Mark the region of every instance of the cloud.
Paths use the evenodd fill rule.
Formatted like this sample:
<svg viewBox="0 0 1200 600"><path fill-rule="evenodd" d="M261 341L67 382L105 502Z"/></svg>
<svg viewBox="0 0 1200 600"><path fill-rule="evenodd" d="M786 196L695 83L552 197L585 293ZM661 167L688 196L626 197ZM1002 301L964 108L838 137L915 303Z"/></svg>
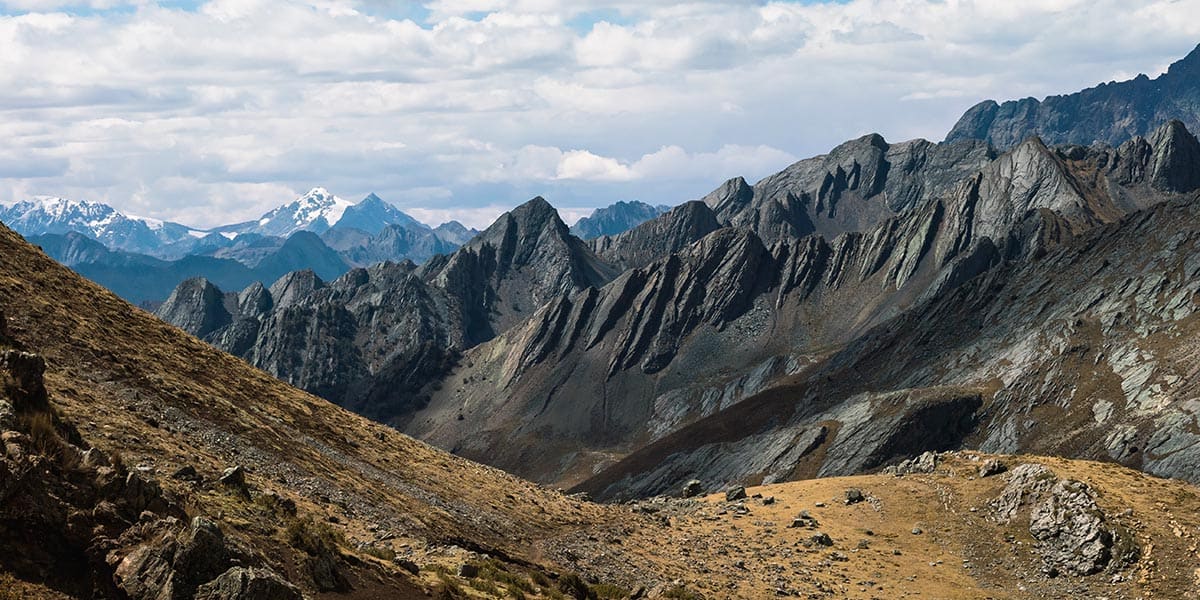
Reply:
<svg viewBox="0 0 1200 600"><path fill-rule="evenodd" d="M440 0L423 3L374 0L213 0L161 5L151 0L0 0L0 201L44 193L106 201L131 212L203 226L250 219L317 184L353 199L372 192L434 220L455 215L476 225L535 195L544 195L569 216L624 198L667 204L697 198L734 175L758 178L873 130L893 140L942 137L962 111L979 100L1063 93L1145 71L1155 76L1200 41L1194 2L1091 0L982 0L971 2L868 0L817 3L746 0L614 0Z"/></svg>

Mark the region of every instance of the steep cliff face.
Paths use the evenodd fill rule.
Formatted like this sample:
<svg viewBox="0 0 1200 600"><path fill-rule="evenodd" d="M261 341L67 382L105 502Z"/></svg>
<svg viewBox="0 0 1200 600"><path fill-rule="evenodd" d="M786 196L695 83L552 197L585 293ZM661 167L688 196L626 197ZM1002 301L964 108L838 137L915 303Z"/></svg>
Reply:
<svg viewBox="0 0 1200 600"><path fill-rule="evenodd" d="M542 480L571 480L630 450L663 437L695 420L726 410L748 396L811 367L830 352L927 299L937 298L999 264L1034 261L1074 236L1119 219L1138 207L1167 199L1177 190L1169 182L1200 165L1177 163L1162 177L1152 176L1155 164L1189 143L1163 130L1148 140L1134 140L1151 151L1051 149L1033 138L960 181L944 196L862 232L794 238L768 246L749 228L723 227L681 251L629 271L603 288L585 290L550 302L528 322L471 351L409 428L414 435ZM718 213L753 194L735 182L719 191ZM530 457L552 451L566 457L551 464ZM521 444L505 444L513 431L529 437Z"/></svg>
<svg viewBox="0 0 1200 600"><path fill-rule="evenodd" d="M1000 148L1010 148L1032 136L1039 136L1049 144L1078 144L1087 146L1097 142L1117 146L1136 136L1147 136L1170 119L1179 119L1194 132L1200 128L1200 46L1186 57L1170 66L1167 72L1153 80L1142 74L1133 80L1105 84L1073 94L1049 97L1041 101L1029 98L999 104L991 100L982 102L968 110L947 135L946 141L973 139L986 141Z"/></svg>

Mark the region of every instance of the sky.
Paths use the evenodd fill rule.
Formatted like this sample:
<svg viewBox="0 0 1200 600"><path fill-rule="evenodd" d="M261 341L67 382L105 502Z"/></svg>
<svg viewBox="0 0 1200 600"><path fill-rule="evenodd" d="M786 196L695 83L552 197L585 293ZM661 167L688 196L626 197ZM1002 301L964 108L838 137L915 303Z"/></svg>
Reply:
<svg viewBox="0 0 1200 600"><path fill-rule="evenodd" d="M106 202L128 213L203 227L250 220L318 185L353 201L374 192L430 225L453 219L482 228L503 211L539 194L556 206L568 221L621 199L671 205L700 197L738 174L754 181L861 134L877 132L892 142L919 137L940 141L964 110L986 98L1042 97L1146 73L1154 77L1200 43L1200 0L1138 2L1129 0L853 0L842 2L595 0L434 0L422 3L379 0L0 0L0 203L47 195Z"/></svg>

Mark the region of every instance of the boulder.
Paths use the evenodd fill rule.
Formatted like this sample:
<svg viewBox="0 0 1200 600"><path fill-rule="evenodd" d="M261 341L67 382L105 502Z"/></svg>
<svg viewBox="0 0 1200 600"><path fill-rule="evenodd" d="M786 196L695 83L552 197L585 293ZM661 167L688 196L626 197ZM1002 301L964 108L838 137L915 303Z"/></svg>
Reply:
<svg viewBox="0 0 1200 600"><path fill-rule="evenodd" d="M239 465L225 469L219 479L219 482L227 486L238 488L243 488L246 486L245 471L243 467Z"/></svg>
<svg viewBox="0 0 1200 600"><path fill-rule="evenodd" d="M1000 474L1007 470L1007 466L995 459L988 459L979 467L979 477L984 478Z"/></svg>
<svg viewBox="0 0 1200 600"><path fill-rule="evenodd" d="M866 499L863 493L860 489L854 488L850 488L845 491L845 504L851 505L863 502Z"/></svg>
<svg viewBox="0 0 1200 600"><path fill-rule="evenodd" d="M0 374L6 374L12 383L6 383L4 392L11 402L15 413L20 414L33 410L48 410L49 408L44 380L46 365L44 358L40 355L13 350L0 351Z"/></svg>
<svg viewBox="0 0 1200 600"><path fill-rule="evenodd" d="M731 489L726 492L726 501L730 502L740 500L747 498L746 488L742 486L738 486Z"/></svg>
<svg viewBox="0 0 1200 600"><path fill-rule="evenodd" d="M1049 568L1073 575L1088 575L1102 571L1111 562L1114 539L1113 532L1107 528L1104 514L1096 504L1090 487L1084 483L1072 480L1059 480L1042 501L1033 507L1030 517L1030 533L1042 543L1040 550L1044 560Z"/></svg>
<svg viewBox="0 0 1200 600"><path fill-rule="evenodd" d="M213 580L199 587L193 600L302 600L302 594L298 589L273 572L265 569L232 567Z"/></svg>
<svg viewBox="0 0 1200 600"><path fill-rule="evenodd" d="M685 483L683 487L682 494L683 498L690 498L698 496L703 493L702 482L698 480L694 479Z"/></svg>

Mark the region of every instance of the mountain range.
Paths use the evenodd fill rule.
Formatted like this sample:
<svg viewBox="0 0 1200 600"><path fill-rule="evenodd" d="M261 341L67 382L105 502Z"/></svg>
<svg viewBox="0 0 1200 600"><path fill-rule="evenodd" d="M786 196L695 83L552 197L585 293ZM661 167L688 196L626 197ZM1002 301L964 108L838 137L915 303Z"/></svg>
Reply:
<svg viewBox="0 0 1200 600"><path fill-rule="evenodd" d="M192 228L173 223L125 215L105 204L48 197L0 207L0 220L47 250L52 257L137 304L153 307L162 302L178 284L189 278L204 277L230 289L241 289L256 281L268 285L290 270L311 269L326 278L335 278L351 268L386 261L426 261L434 255L451 252L479 232L452 221L431 229L372 193L357 204L349 202L316 187L294 201L268 212L260 220L208 229Z"/></svg>
<svg viewBox="0 0 1200 600"><path fill-rule="evenodd" d="M1156 474L1197 480L1191 410L1175 397L1188 387L1191 368L1170 350L1140 347L1149 331L1183 332L1192 305L1187 294L1200 274L1178 261L1194 223L1189 208L1200 186L1200 143L1181 120L1171 120L1110 146L1098 130L1087 145L1048 145L1036 134L1007 149L980 138L891 143L876 135L862 136L751 185L741 178L617 235L579 241L540 197L512 211L463 249L420 266L355 270L329 283L311 273L294 273L270 290L247 291L215 330L189 330L283 379L444 448L542 482L571 485L604 498L642 497L666 492L690 477L722 485L855 473L877 468L923 451L970 447L1005 453L1031 451L1118 461ZM192 282L177 291L158 314L183 327L232 303L225 292L189 293L209 282ZM1195 52L1167 74L1189 73ZM984 302L997 288L1007 300Z"/></svg>

